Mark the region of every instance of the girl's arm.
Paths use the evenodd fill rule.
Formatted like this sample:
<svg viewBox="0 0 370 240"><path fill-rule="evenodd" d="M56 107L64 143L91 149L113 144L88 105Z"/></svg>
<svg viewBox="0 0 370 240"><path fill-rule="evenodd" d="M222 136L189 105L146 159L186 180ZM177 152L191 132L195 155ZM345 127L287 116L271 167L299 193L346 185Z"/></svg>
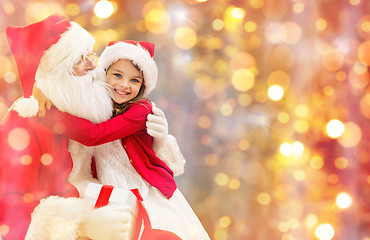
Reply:
<svg viewBox="0 0 370 240"><path fill-rule="evenodd" d="M141 104L136 104L130 108L127 112L99 124L94 124L88 120L74 116L68 113L62 112L55 108L50 109L41 120L45 125L52 129L58 128L59 129L64 129L63 135L64 135L87 146L93 146L102 144L126 137L134 134L141 130L146 130L146 120L147 116L151 111L151 105L147 102Z"/></svg>

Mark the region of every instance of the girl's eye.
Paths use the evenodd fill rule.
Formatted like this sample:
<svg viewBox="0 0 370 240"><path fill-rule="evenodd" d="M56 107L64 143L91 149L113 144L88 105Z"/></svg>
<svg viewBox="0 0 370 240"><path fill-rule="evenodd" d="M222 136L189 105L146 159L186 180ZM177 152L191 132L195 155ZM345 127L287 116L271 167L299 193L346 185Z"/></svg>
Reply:
<svg viewBox="0 0 370 240"><path fill-rule="evenodd" d="M122 75L118 73L116 73L112 74L116 77L121 78L122 76Z"/></svg>
<svg viewBox="0 0 370 240"><path fill-rule="evenodd" d="M137 79L133 79L131 80L135 83L138 83L141 82Z"/></svg>

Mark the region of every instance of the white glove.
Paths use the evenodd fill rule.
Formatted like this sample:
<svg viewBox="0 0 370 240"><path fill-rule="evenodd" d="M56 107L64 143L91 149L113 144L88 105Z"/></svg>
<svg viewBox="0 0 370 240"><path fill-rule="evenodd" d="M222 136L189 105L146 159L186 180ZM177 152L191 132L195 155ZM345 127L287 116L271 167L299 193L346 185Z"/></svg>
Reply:
<svg viewBox="0 0 370 240"><path fill-rule="evenodd" d="M148 134L152 136L153 138L153 148L160 148L166 145L168 136L168 124L164 112L155 106L155 103L152 102L152 110L154 114L150 114L148 115L146 125Z"/></svg>
<svg viewBox="0 0 370 240"><path fill-rule="evenodd" d="M93 240L129 240L131 232L132 220L133 218L130 212L130 206L114 205L109 205L104 207L103 207L92 210L87 214L85 222L81 223L79 234L80 237L87 237Z"/></svg>

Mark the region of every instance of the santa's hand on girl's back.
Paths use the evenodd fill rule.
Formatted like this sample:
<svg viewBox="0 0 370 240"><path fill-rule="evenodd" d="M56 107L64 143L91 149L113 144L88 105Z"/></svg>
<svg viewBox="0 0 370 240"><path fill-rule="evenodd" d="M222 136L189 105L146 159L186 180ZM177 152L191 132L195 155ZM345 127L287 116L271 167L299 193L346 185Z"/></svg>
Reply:
<svg viewBox="0 0 370 240"><path fill-rule="evenodd" d="M152 136L153 138L153 148L160 148L166 145L168 136L168 125L167 120L163 111L160 109L156 107L155 103L152 102L152 108L153 114L148 114L146 125L148 134Z"/></svg>

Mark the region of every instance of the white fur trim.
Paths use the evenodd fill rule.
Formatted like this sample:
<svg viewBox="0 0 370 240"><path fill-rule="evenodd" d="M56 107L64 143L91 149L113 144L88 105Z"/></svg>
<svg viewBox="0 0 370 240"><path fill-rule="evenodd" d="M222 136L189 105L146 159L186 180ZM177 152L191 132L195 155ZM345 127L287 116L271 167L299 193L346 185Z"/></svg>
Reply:
<svg viewBox="0 0 370 240"><path fill-rule="evenodd" d="M23 117L23 118L36 116L38 112L39 108L38 101L32 96L29 98L24 98L20 99L15 102L14 101L13 110L15 110L17 113L18 111L19 116Z"/></svg>
<svg viewBox="0 0 370 240"><path fill-rule="evenodd" d="M25 240L47 240L51 239L56 240L73 240L77 239L77 235L79 230L80 224L84 222L86 218L86 214L93 209L93 205L86 200L78 198L63 198L55 196L51 196L46 199L41 200L40 204L35 209L31 216L31 221Z"/></svg>
<svg viewBox="0 0 370 240"><path fill-rule="evenodd" d="M72 66L80 61L81 57L92 51L95 40L87 31L75 22L71 22L70 28L61 35L61 37L57 43L53 45L46 51L41 59L36 75L36 80L40 85L44 79L47 79L46 75L54 74L59 72L63 72L68 69L67 73L71 74L73 73Z"/></svg>
<svg viewBox="0 0 370 240"><path fill-rule="evenodd" d="M180 150L180 149L174 136L170 135L168 135L168 140L166 145L161 148L155 150L156 153L159 158L163 160L174 173L174 176L178 176L184 173L184 168L186 161Z"/></svg>
<svg viewBox="0 0 370 240"><path fill-rule="evenodd" d="M144 83L146 88L144 93L149 94L155 87L157 82L158 74L158 70L155 62L148 51L139 44L136 45L128 43L122 42L118 42L113 45L106 47L102 53L99 60L99 66L106 70L114 63L119 60L124 59L131 60L134 64L138 65L143 72L144 78Z"/></svg>

